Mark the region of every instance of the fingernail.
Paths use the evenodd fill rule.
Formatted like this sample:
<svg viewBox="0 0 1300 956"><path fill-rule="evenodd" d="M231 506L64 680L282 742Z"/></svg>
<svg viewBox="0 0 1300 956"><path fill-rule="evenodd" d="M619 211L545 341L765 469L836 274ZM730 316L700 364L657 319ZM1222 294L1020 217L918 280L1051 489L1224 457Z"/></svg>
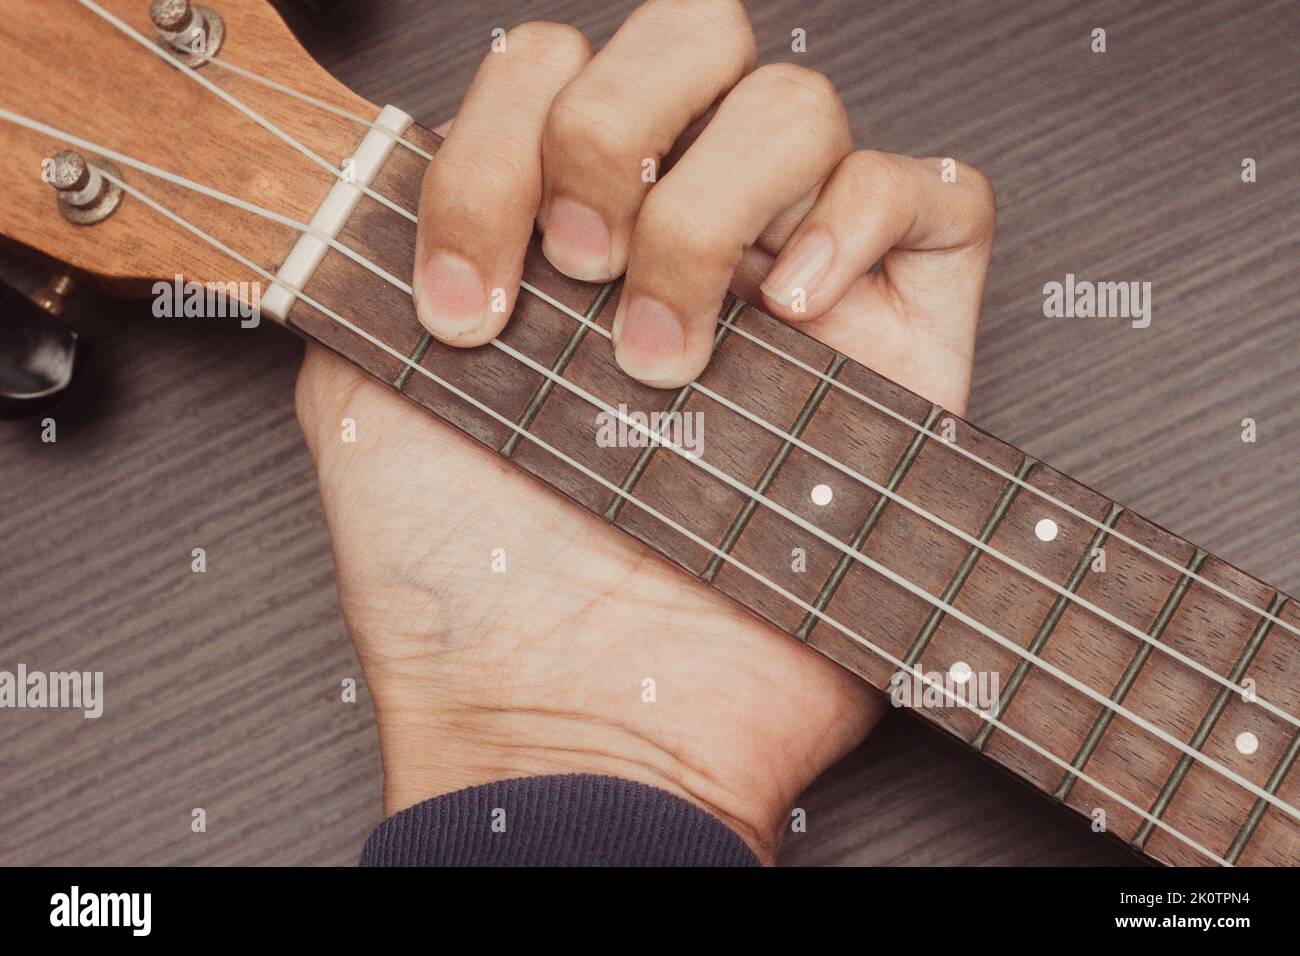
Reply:
<svg viewBox="0 0 1300 956"><path fill-rule="evenodd" d="M428 258L422 271L415 276L413 290L418 316L422 324L438 339L452 343L460 339L471 338L484 325L487 309L487 288L476 267L460 257L437 249Z"/></svg>
<svg viewBox="0 0 1300 956"><path fill-rule="evenodd" d="M611 278L611 232L602 217L584 204L560 196L551 202L547 211L542 245L543 253L555 268L569 277L585 281L602 281Z"/></svg>
<svg viewBox="0 0 1300 956"><path fill-rule="evenodd" d="M817 285L829 269L835 250L834 240L828 233L819 230L804 234L793 246L783 250L767 277L760 285L761 290L769 299L796 311L802 311Z"/></svg>
<svg viewBox="0 0 1300 956"><path fill-rule="evenodd" d="M664 305L644 295L634 295L626 305L621 301L616 314L612 333L616 361L628 375L647 384L668 386L677 384L685 369L686 329L680 318Z"/></svg>

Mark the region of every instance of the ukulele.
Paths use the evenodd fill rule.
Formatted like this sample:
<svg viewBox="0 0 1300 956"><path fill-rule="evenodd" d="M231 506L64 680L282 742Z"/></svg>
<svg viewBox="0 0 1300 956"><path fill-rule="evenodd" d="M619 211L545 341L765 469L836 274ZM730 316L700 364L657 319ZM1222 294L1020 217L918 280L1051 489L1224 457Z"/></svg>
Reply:
<svg viewBox="0 0 1300 956"><path fill-rule="evenodd" d="M615 365L609 336L618 283L591 286L556 273L532 244L515 317L496 341L470 351L432 341L417 321L410 290L421 179L441 140L398 109L368 104L315 64L264 0L155 0L8 0L0 26L0 149L14 174L0 216L0 233L127 296L214 289L244 321L272 321L333 351L800 641L824 654L1150 861L1178 865L1300 865L1300 610L1293 599L737 298L723 304L712 364L697 381L670 392L631 381ZM673 424L689 414L708 421L710 440L700 448L674 439ZM623 441L601 440L612 425Z"/></svg>

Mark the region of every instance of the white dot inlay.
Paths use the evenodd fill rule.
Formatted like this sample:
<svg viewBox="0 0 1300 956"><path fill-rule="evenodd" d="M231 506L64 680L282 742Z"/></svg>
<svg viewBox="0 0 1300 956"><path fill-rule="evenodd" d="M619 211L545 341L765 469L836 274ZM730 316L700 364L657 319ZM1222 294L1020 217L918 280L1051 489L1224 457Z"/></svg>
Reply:
<svg viewBox="0 0 1300 956"><path fill-rule="evenodd" d="M1251 755L1257 751L1259 744L1258 738L1252 732L1244 731L1235 737L1235 745L1237 750L1244 755Z"/></svg>
<svg viewBox="0 0 1300 956"><path fill-rule="evenodd" d="M949 671L950 678L956 683L963 684L969 681L972 675L972 671L969 665L963 661L957 661L952 664Z"/></svg>
<svg viewBox="0 0 1300 956"><path fill-rule="evenodd" d="M1059 530L1057 525L1052 519L1044 518L1037 522L1035 529L1035 534L1038 539L1045 542L1050 542L1056 538Z"/></svg>
<svg viewBox="0 0 1300 956"><path fill-rule="evenodd" d="M812 501L819 506L824 506L830 503L833 498L833 492L829 485L823 484L819 484L812 488L810 495Z"/></svg>

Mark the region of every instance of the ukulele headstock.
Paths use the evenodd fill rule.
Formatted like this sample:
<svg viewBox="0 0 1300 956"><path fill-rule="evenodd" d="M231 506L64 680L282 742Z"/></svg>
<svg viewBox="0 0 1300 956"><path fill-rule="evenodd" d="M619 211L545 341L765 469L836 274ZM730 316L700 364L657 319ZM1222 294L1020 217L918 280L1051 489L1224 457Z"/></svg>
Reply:
<svg viewBox="0 0 1300 956"><path fill-rule="evenodd" d="M189 4L176 0L8 0L0 30L0 108L41 125L39 130L0 117L0 149L10 174L7 201L0 205L0 235L92 276L117 294L145 294L154 281L181 277L201 283L253 282L259 278L248 268L127 193L107 215L78 216L50 181L62 175L76 196L75 171L50 161L62 150L72 149L100 168L107 158L83 144L93 144L305 223L309 220L334 181L329 172L154 51L165 49L151 14L174 17ZM337 163L352 153L366 128L248 77L242 69L359 116L373 118L379 109L350 91L314 62L266 0L208 0L220 19L221 42L215 61L166 46L168 54L197 64L195 71L319 155ZM296 231L118 162L121 179L273 273L297 239ZM210 22L202 40L214 47Z"/></svg>

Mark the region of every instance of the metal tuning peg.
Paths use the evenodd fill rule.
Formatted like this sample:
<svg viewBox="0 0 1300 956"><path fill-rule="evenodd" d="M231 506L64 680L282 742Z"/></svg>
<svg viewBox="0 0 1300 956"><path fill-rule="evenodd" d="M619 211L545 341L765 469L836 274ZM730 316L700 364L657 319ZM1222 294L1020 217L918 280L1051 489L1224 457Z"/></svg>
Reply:
<svg viewBox="0 0 1300 956"><path fill-rule="evenodd" d="M174 55L179 61L192 68L201 66L218 53L224 39L225 27L220 14L212 7L192 3L188 0L151 0L148 14L158 31L158 43Z"/></svg>
<svg viewBox="0 0 1300 956"><path fill-rule="evenodd" d="M61 276L52 280L31 299L6 284L0 284L0 419L19 419L37 415L53 406L67 394L77 376L84 352L79 335L59 319L66 298L74 288L70 277Z"/></svg>
<svg viewBox="0 0 1300 956"><path fill-rule="evenodd" d="M119 185L102 176L105 171L119 179L123 178L117 167L105 160L99 159L88 161L78 153L64 149L50 159L46 178L57 193L59 208L65 218L79 225L92 225L109 217L121 203L123 191Z"/></svg>

